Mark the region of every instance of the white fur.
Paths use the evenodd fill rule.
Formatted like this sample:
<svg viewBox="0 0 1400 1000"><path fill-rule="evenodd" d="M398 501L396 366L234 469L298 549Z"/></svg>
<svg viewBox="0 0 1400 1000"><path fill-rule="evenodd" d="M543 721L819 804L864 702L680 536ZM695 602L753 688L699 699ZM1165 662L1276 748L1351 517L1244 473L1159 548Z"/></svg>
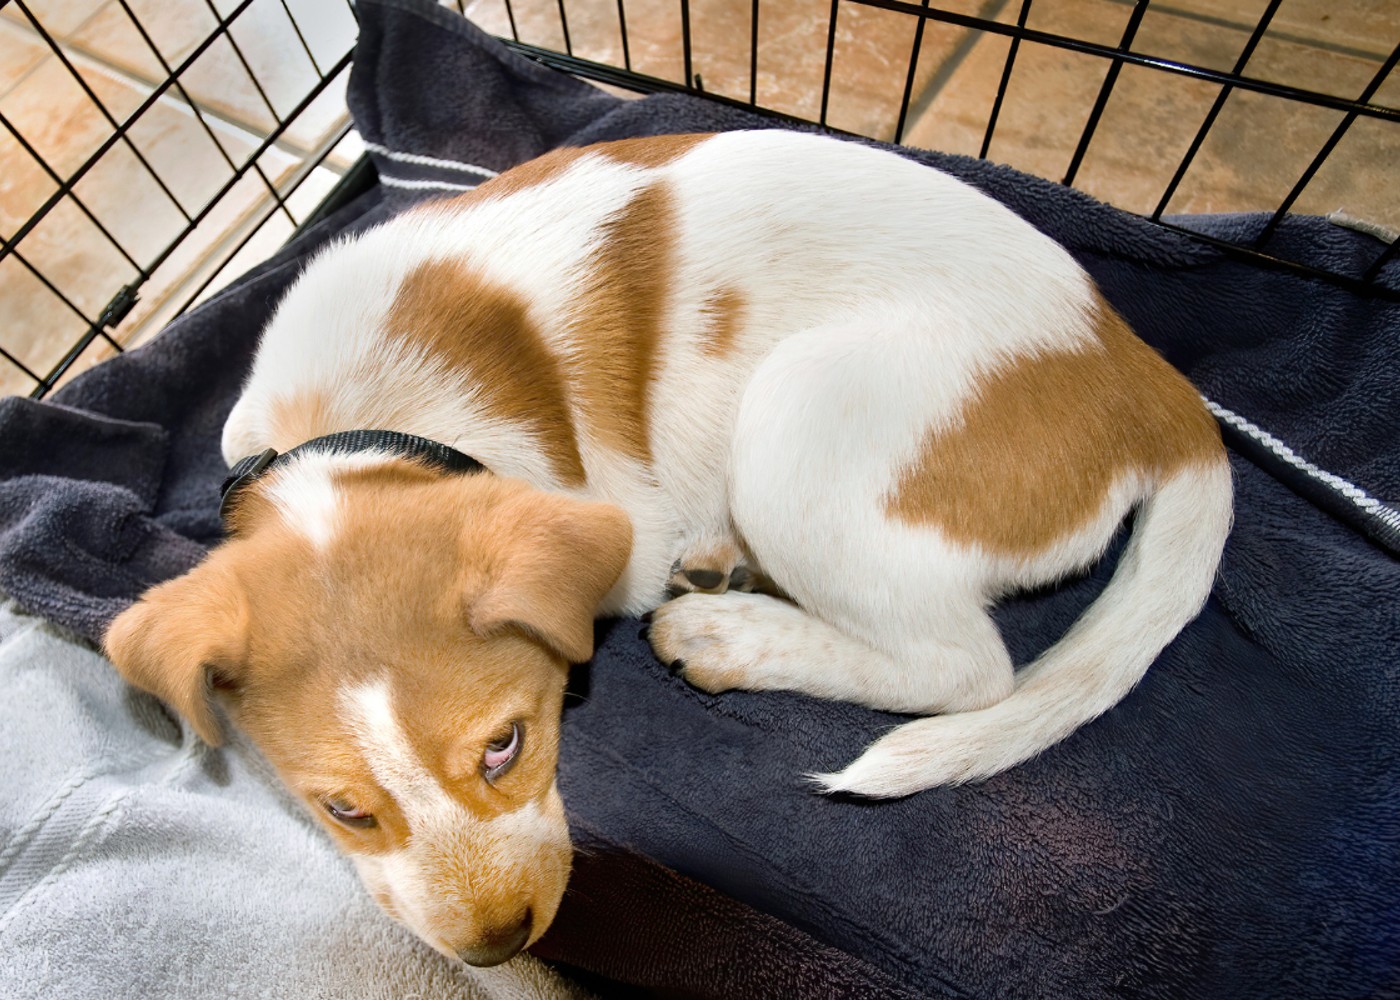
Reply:
<svg viewBox="0 0 1400 1000"><path fill-rule="evenodd" d="M342 509L341 496L334 483L334 476L338 472L370 467L393 459L390 454L369 451L350 454L322 453L299 454L276 468L268 477L266 492L287 524L307 538L315 548L325 550L338 531Z"/></svg>
<svg viewBox="0 0 1400 1000"><path fill-rule="evenodd" d="M479 913L483 901L529 897L520 888L529 881L532 866L543 855L561 856L567 851L568 837L557 789L552 785L542 800L531 800L516 810L488 819L477 818L443 786L414 750L394 711L391 685L387 678L343 690L340 700L356 746L380 786L396 801L410 827L408 844L387 854L352 854L365 886L376 896L387 897L387 909L427 942L455 959L459 946L484 932ZM464 859L476 859L476 864L463 870L464 881L451 876ZM551 914L542 914L531 937L542 933Z"/></svg>
<svg viewBox="0 0 1400 1000"><path fill-rule="evenodd" d="M518 193L413 212L318 256L279 307L224 436L226 458L298 442L268 442L269 408L310 385L336 389L338 430L383 425L447 442L536 487L614 503L630 516L635 538L630 563L600 613L637 613L662 603L672 563L694 546L718 539L740 544L798 605L739 594L687 597L661 609L651 634L659 653L687 661L687 676L703 687L785 687L904 711L957 713L900 727L839 775L823 776L826 787L886 796L990 775L1035 754L1118 701L1204 601L1230 519L1230 474L1221 460L1158 484L1126 471L1088 523L1032 557L1008 559L891 518L885 502L930 432L957 426L969 396L992 370L1044 353L1074 351L1092 342L1092 284L1066 251L997 203L950 177L887 152L787 131L715 135L659 168L622 164L596 152ZM455 259L520 298L568 377L590 316L577 304L608 221L643 189L660 183L672 200L676 248L650 396L650 463L606 448L577 400L569 397L587 486L564 490L525 426L487 416L478 402L471 371L451 372L387 339L382 327L403 277L424 261ZM1068 635L1013 682L1012 664L985 609L1008 590L1055 580L1097 559L1126 512L1140 502L1144 510L1124 563L1103 597ZM742 324L731 352L716 356L706 304L733 292L742 299ZM335 523L320 495L312 487L285 502L318 538Z"/></svg>
<svg viewBox="0 0 1400 1000"><path fill-rule="evenodd" d="M1130 691L1163 648L1198 612L1210 593L1217 561L1231 522L1231 483L1227 463L1186 469L1163 485L1146 501L1118 569L1103 593L1060 641L1018 675L1013 696L981 710L907 723L884 736L841 773L815 776L829 790L855 790L868 795L901 795L913 789L985 778L1028 759L1116 704Z"/></svg>
<svg viewBox="0 0 1400 1000"><path fill-rule="evenodd" d="M391 429L417 434L473 455L500 474L517 476L546 488L557 485L550 465L529 429L496 421L484 411L469 372L447 372L440 362L380 334L398 281L384 285L377 261L381 252L394 260L395 247L371 251L362 243L352 243L313 262L279 309L275 329L313 330L318 336L264 336L249 382L225 424L222 453L229 464L270 446L285 451L303 442L276 440L268 424L275 401L294 397L305 385L330 384L340 388L337 399L343 429ZM408 269L398 268L400 281ZM324 277L333 271L336 281Z"/></svg>
<svg viewBox="0 0 1400 1000"><path fill-rule="evenodd" d="M386 679L348 689L342 693L342 704L360 750L379 784L396 800L413 830L426 825L432 816L452 813L459 807L417 755L394 714L390 687Z"/></svg>

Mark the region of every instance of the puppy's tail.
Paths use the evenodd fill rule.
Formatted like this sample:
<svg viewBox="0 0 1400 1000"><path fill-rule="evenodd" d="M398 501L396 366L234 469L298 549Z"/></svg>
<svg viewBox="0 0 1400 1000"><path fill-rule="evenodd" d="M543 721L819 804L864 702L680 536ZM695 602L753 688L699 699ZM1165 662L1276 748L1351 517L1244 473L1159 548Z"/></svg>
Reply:
<svg viewBox="0 0 1400 1000"><path fill-rule="evenodd" d="M897 797L935 786L981 780L1029 759L1112 707L1135 686L1164 647L1197 615L1209 595L1232 518L1231 472L1222 450L1217 458L1180 469L1144 501L1135 529L1114 575L1098 599L1057 643L1019 673L1011 696L985 709L918 720L893 729L842 772L812 776L824 789L877 797Z"/></svg>

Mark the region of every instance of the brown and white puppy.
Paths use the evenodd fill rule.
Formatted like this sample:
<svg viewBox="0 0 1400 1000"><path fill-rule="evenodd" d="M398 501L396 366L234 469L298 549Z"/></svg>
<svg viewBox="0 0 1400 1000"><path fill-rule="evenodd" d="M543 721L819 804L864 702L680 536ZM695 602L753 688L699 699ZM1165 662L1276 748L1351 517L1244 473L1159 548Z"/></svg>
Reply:
<svg viewBox="0 0 1400 1000"><path fill-rule="evenodd" d="M1065 251L994 201L942 173L870 148L785 131L635 140L555 153L322 252L279 305L223 437L227 460L355 429L400 430L477 457L491 472L457 476L384 450L299 450L246 486L233 509L230 538L189 575L155 589L113 624L106 647L125 676L171 703L207 741L219 740L216 697L344 848L383 907L441 950L481 965L504 959L542 933L557 908L569 867L568 835L554 778L565 665L591 656L593 617L655 610L652 646L704 690L784 688L932 717L897 727L841 773L815 776L823 788L884 796L986 777L1031 757L1118 702L1206 599L1231 518L1231 481L1215 425L1192 387L1132 334ZM1092 563L1132 507L1141 507L1131 543L1109 588L1060 642L1016 675L987 608L1006 592L1052 581ZM784 597L745 591L765 579Z"/></svg>

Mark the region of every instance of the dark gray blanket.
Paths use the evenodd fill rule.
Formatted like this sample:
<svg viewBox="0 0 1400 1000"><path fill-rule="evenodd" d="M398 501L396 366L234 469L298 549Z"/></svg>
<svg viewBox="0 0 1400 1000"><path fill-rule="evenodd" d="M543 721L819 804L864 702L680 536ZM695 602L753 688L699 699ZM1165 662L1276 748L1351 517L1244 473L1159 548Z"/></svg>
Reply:
<svg viewBox="0 0 1400 1000"><path fill-rule="evenodd" d="M1381 547L1400 489L1400 266L1382 276L1387 291L1365 294L1231 258L1046 182L965 158L909 153L973 182L1067 245L1139 332L1228 414L1251 458L1235 457L1238 513L1212 601L1120 706L1034 761L987 782L879 804L814 796L797 779L802 771L838 769L897 719L861 708L782 694L699 694L655 663L634 622L602 622L597 657L575 677L561 766L564 795L586 855L543 953L629 981L688 994L741 996L896 995L1016 997L1400 997L1400 562ZM349 96L385 183L140 349L84 374L47 403L0 401L0 587L29 608L92 638L145 587L191 567L218 537L219 432L264 321L307 253L342 228L358 228L560 145L658 133L767 126L763 118L687 97L621 101L512 55L446 10L413 0L361 0L362 35ZM997 618L1018 663L1048 646L1094 597L1112 570L1113 554L1084 580L1008 602ZM1270 248L1326 268L1360 274L1381 247L1375 240L1313 218L1286 221ZM1246 238L1263 224L1254 216L1190 220L1218 237Z"/></svg>

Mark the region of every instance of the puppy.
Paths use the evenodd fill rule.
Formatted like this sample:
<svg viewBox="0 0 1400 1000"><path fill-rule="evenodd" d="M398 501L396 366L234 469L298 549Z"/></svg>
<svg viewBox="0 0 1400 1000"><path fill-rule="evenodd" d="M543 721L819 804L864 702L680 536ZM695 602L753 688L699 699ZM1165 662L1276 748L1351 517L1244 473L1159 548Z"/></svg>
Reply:
<svg viewBox="0 0 1400 1000"><path fill-rule="evenodd" d="M1066 252L999 204L946 175L887 152L813 135L762 131L633 140L556 152L320 252L277 308L223 436L224 457L241 463L226 500L229 539L187 576L157 587L115 621L105 639L112 660L132 683L167 700L209 744L220 742L217 700L350 856L382 907L444 953L481 965L502 961L544 933L564 891L571 855L554 769L567 664L590 657L594 616L651 612L655 653L704 691L786 689L929 717L897 727L841 772L815 776L821 788L884 797L988 777L1035 755L1119 701L1206 600L1231 519L1231 479L1216 427L1193 387L1133 335ZM1016 675L987 607L1006 592L1053 582L1094 562L1131 508L1140 508L1131 540L1108 589L1058 643Z"/></svg>

